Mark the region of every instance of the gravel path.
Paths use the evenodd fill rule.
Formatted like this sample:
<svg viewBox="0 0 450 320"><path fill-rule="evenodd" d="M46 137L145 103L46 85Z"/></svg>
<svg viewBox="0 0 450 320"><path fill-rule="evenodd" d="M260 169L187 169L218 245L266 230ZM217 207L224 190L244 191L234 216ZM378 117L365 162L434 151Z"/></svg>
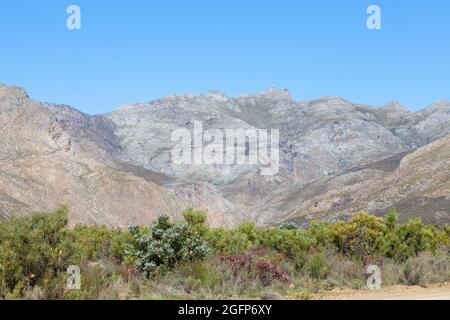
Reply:
<svg viewBox="0 0 450 320"><path fill-rule="evenodd" d="M374 291L366 290L339 290L328 292L319 293L314 296L315 299L330 300L450 300L450 284L446 284L442 285L425 288L415 286L413 287L398 286Z"/></svg>

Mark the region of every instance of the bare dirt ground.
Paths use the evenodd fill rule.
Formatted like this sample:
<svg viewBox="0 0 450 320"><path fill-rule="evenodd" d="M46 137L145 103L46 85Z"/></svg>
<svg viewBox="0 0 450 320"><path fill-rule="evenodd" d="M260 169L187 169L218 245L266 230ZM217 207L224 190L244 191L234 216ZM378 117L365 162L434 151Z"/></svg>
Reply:
<svg viewBox="0 0 450 320"><path fill-rule="evenodd" d="M397 286L389 288L385 288L378 290L334 290L336 291L318 293L313 296L314 299L325 300L450 300L450 284L443 284L445 285L433 286L426 288L415 286L405 287L407 286Z"/></svg>

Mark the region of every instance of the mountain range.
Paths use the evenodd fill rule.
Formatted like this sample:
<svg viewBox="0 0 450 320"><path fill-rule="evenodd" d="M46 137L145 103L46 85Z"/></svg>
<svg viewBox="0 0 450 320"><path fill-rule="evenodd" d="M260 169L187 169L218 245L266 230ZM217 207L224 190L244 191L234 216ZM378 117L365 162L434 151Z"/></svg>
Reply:
<svg viewBox="0 0 450 320"><path fill-rule="evenodd" d="M409 112L395 101L379 107L350 102L335 96L308 101L294 100L287 89L270 88L261 93L231 97L219 91L212 91L205 94L186 94L169 96L147 103L123 105L111 113L99 115L87 115L69 106L39 102L29 97L25 89L0 84L0 218L7 218L14 214L27 214L31 212L52 210L63 204L70 206L70 224L102 224L121 227L148 223L162 213L178 219L182 211L189 207L208 211L209 222L214 226L230 227L248 219L259 225L275 225L287 220L303 224L312 219L334 220L346 218L362 210L379 215L394 207L398 210L401 219L419 217L428 223L450 223L450 102L443 101L417 112ZM192 130L194 121L201 121L205 129L278 129L280 133L280 170L276 176L262 176L260 165L174 165L170 153L176 144L170 137L177 128Z"/></svg>

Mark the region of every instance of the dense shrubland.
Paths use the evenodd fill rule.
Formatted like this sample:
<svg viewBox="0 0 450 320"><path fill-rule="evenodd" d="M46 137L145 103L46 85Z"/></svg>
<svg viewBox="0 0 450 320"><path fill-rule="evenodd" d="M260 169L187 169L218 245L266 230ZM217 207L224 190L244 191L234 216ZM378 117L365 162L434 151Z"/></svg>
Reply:
<svg viewBox="0 0 450 320"><path fill-rule="evenodd" d="M340 287L363 288L366 282L365 265L376 264L382 268L383 286L400 284L425 286L434 283L450 281L450 228L425 225L418 219L399 224L395 209L382 218L362 213L345 222L328 223L311 222L309 228L301 230L293 222L270 228L258 228L248 221L231 230L209 227L206 223L206 214L189 209L184 212L184 221L172 221L166 216L162 216L149 226L132 227L128 230L110 229L103 227L67 227L67 207L50 214L38 213L28 217L15 218L0 222L0 299L125 299L142 298L149 299L263 297L282 296L301 299L308 298L310 293ZM74 264L81 268L81 290L67 290L67 267Z"/></svg>

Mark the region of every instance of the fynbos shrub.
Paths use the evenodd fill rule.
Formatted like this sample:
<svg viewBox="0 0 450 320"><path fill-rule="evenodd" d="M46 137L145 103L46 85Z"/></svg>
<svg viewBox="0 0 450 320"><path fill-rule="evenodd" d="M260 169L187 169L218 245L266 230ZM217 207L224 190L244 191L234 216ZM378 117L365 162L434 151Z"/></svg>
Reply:
<svg viewBox="0 0 450 320"><path fill-rule="evenodd" d="M284 273L279 264L263 256L259 256L253 252L251 252L243 255L231 256L225 256L221 257L222 261L228 264L236 277L245 275L250 278L254 277L255 279L260 281L263 286L269 286L275 281L287 282L289 279L288 275Z"/></svg>
<svg viewBox="0 0 450 320"><path fill-rule="evenodd" d="M7 297L14 298L20 297L27 288L38 286L50 292L50 286L57 287L62 283L58 277L59 274L64 272L69 265L77 262L77 248L66 227L68 221L67 214L69 208L65 207L49 215L37 213L28 217L18 218L0 222L0 299Z"/></svg>
<svg viewBox="0 0 450 320"><path fill-rule="evenodd" d="M298 225L294 222L285 222L281 224L280 223L279 229L284 230L297 230L299 228Z"/></svg>
<svg viewBox="0 0 450 320"><path fill-rule="evenodd" d="M209 252L209 248L207 244L202 238L199 232L194 230L186 223L172 223L167 216L160 216L156 222L152 224L147 232L141 232L142 230L136 227L130 229L134 239L134 243L128 253L136 259L136 267L148 277L153 275L158 272L163 272L171 268L178 263L204 258Z"/></svg>

